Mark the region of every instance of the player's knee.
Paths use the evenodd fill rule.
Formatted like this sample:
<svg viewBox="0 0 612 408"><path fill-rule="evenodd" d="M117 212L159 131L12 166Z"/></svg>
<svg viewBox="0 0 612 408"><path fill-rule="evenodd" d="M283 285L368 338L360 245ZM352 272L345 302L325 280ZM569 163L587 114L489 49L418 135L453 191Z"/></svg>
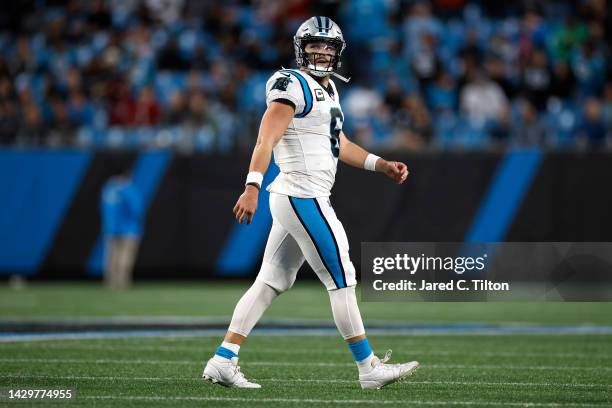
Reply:
<svg viewBox="0 0 612 408"><path fill-rule="evenodd" d="M328 288L328 292L331 299L339 298L340 299L349 299L352 303L352 299L356 299L355 291L357 286L354 284L340 287Z"/></svg>
<svg viewBox="0 0 612 408"><path fill-rule="evenodd" d="M356 277L356 270L353 264L350 260L344 261L343 261L345 276L346 286L349 287L353 287L357 284Z"/></svg>
<svg viewBox="0 0 612 408"><path fill-rule="evenodd" d="M278 292L278 294L282 293L290 289L293 285L296 279L297 270L286 270L286 269L269 262L263 261L259 273L256 279L263 282Z"/></svg>
<svg viewBox="0 0 612 408"><path fill-rule="evenodd" d="M352 291L354 292L356 284L356 282L352 282L354 283L345 285L343 284L340 285L334 282L330 282L332 283L325 285L328 292L331 298L333 296L332 294L338 295L343 293L346 291Z"/></svg>
<svg viewBox="0 0 612 408"><path fill-rule="evenodd" d="M289 290L293 285L296 279L290 280L276 280L272 281L267 279L263 277L259 277L255 280L261 282L274 291L277 296Z"/></svg>

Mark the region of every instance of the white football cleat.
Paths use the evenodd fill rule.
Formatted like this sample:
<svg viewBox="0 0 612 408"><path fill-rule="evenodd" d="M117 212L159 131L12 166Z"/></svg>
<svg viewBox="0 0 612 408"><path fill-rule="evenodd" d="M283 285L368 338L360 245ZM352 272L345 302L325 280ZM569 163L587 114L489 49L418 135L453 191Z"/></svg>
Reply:
<svg viewBox="0 0 612 408"><path fill-rule="evenodd" d="M384 364L390 359L391 353L389 349L381 361L378 357L374 356L371 363L372 365L372 370L368 373L359 375L359 379L362 389L379 389L387 385L401 380L414 373L420 364L416 361L400 364Z"/></svg>
<svg viewBox="0 0 612 408"><path fill-rule="evenodd" d="M222 385L227 387L246 388L261 388L261 385L248 381L240 370L240 366L238 364L238 358L234 357L229 360L222 362L214 358L209 359L203 373L203 379L214 384Z"/></svg>

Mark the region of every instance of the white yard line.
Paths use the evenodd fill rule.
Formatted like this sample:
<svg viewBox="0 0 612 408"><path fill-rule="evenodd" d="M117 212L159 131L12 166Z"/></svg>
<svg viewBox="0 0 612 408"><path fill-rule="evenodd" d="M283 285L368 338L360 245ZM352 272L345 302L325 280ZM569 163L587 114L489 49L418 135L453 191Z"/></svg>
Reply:
<svg viewBox="0 0 612 408"><path fill-rule="evenodd" d="M562 387L585 388L612 388L612 384L580 383L544 383L522 382L482 382L474 381L470 382L460 381L418 381L409 380L403 384L444 385L481 386L511 386L534 387ZM119 376L66 376L44 375L0 375L1 379L42 379L71 380L114 381L158 381L162 382L166 381L170 382L181 381L193 381L198 382L203 380L197 377L141 377ZM352 383L357 384L357 379L352 380L342 379L310 379L296 378L292 379L270 378L253 378L253 380L265 382L304 383Z"/></svg>
<svg viewBox="0 0 612 408"><path fill-rule="evenodd" d="M34 358L0 358L0 362L9 363L31 363L56 364L61 363L65 364L69 363L94 364L142 364L165 365L201 365L202 361L192 360L160 360L138 359L56 359ZM585 370L612 371L612 367L606 366L560 366L538 365L475 365L453 364L427 364L422 366L423 368L436 369L509 369L532 370ZM354 367L354 363L312 362L290 361L277 362L275 361L254 361L245 363L245 366L304 366L327 367Z"/></svg>
<svg viewBox="0 0 612 408"><path fill-rule="evenodd" d="M168 397L158 396L78 396L77 398L93 399L98 400L133 400L156 401L219 401L248 402L287 403L294 404L298 403L303 404L373 404L378 405L382 404L399 406L404 405L420 406L425 405L431 406L442 405L451 405L470 406L474 405L487 406L508 406L531 407L601 407L607 405L599 404L565 403L512 402L480 401L460 401L404 400L384 400L378 399L374 400L358 399L341 400L337 399L312 399L290 398L259 398L198 396L200 397L180 396L172 396Z"/></svg>
<svg viewBox="0 0 612 408"><path fill-rule="evenodd" d="M561 371L566 370L595 370L612 371L612 367L600 366L602 367L586 366L564 366L536 365L489 365L485 364L481 365L449 364L424 364L420 366L424 368L443 369L510 369L533 370L557 370ZM245 366L251 365L270 366L294 366L298 365L338 367L350 366L354 366L354 363L328 363L306 362L277 362L257 361L245 363Z"/></svg>

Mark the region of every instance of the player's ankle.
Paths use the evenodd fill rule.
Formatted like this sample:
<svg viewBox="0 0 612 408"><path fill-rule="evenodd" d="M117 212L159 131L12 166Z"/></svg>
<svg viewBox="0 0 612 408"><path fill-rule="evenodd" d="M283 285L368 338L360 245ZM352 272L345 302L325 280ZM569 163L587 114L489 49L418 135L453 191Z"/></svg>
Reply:
<svg viewBox="0 0 612 408"><path fill-rule="evenodd" d="M215 361L224 362L231 361L232 358L237 357L241 346L236 344L223 341L223 343L216 349L214 357Z"/></svg>
<svg viewBox="0 0 612 408"><path fill-rule="evenodd" d="M357 361L356 364L358 368L359 374L367 374L372 371L373 367L372 365L372 361L374 357L373 353L361 361Z"/></svg>
<svg viewBox="0 0 612 408"><path fill-rule="evenodd" d="M215 361L221 363L227 363L231 361L231 359L215 354L212 358Z"/></svg>
<svg viewBox="0 0 612 408"><path fill-rule="evenodd" d="M359 374L364 374L372 370L371 364L371 360L374 356L372 350L370 346L367 338L363 338L359 340L348 344L348 346L353 356L359 370Z"/></svg>

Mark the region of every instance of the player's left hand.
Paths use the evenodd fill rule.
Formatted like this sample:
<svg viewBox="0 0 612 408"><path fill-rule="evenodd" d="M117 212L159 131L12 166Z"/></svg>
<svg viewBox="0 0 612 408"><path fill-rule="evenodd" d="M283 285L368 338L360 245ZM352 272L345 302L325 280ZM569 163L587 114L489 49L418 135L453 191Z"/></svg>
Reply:
<svg viewBox="0 0 612 408"><path fill-rule="evenodd" d="M258 197L259 189L251 185L247 185L243 193L239 198L236 204L233 209L234 214L239 223L246 221L247 225L251 223L255 212L257 208L258 201Z"/></svg>
<svg viewBox="0 0 612 408"><path fill-rule="evenodd" d="M405 163L400 162L390 161L385 161L382 166L380 170L382 172L388 177L395 181L398 184L402 184L406 179L409 172L407 167Z"/></svg>

